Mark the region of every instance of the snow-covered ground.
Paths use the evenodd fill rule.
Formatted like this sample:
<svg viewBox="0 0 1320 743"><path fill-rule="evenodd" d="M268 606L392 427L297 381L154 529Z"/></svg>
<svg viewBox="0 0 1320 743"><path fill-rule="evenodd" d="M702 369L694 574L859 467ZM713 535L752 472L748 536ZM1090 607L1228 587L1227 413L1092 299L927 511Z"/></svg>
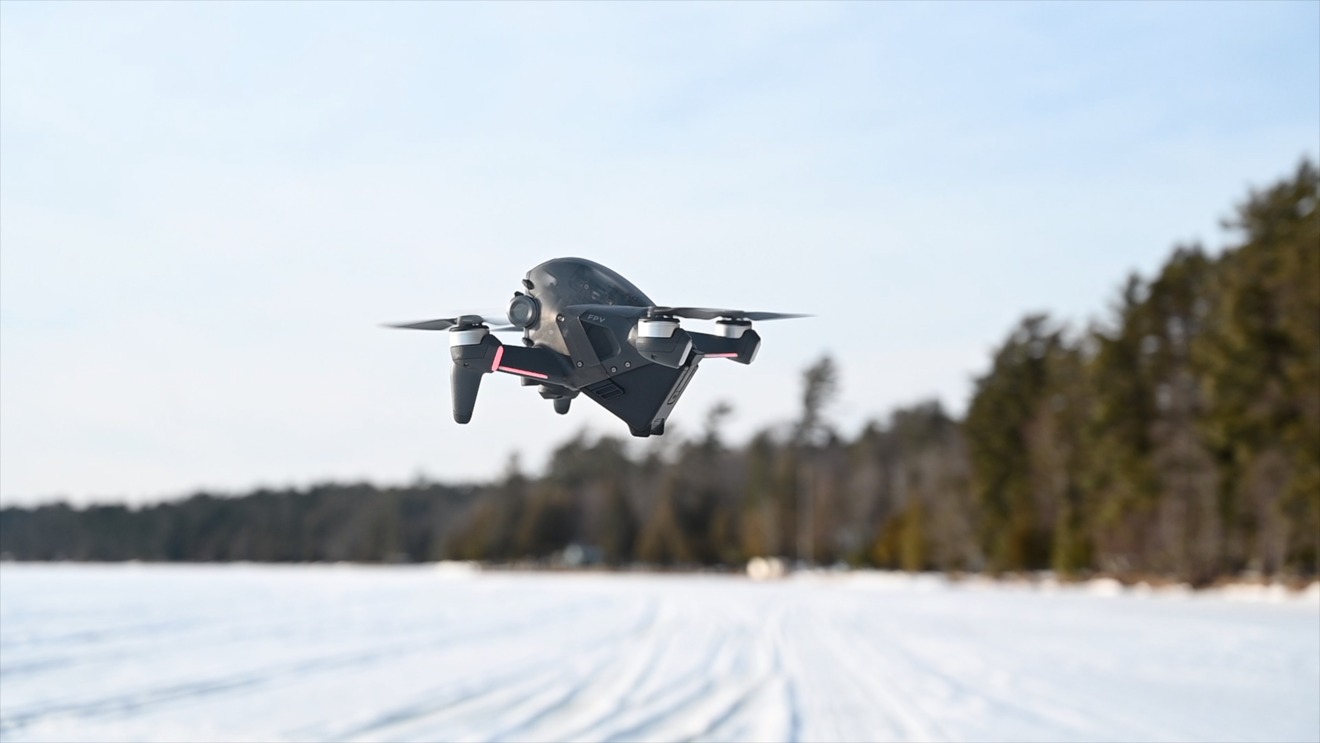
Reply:
<svg viewBox="0 0 1320 743"><path fill-rule="evenodd" d="M0 738L7 740L981 740L1320 740L1320 596L1240 594L1124 593L1104 584L1074 590L869 574L817 575L757 583L738 577L482 573L428 567L102 566L0 565Z"/></svg>

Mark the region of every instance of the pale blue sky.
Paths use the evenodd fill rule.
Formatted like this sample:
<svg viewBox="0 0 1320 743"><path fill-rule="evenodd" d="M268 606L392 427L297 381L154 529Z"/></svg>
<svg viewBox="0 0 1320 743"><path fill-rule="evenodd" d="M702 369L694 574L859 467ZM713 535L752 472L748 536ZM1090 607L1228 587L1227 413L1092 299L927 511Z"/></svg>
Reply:
<svg viewBox="0 0 1320 743"><path fill-rule="evenodd" d="M421 471L442 479L487 479L514 450L534 469L549 448L584 427L625 436L624 426L581 399L566 418L508 376L488 379L469 427L450 418L446 336L380 330L375 323L504 305L526 269L552 256L581 255L615 267L660 303L720 305L816 313L817 318L765 325L757 364L705 363L671 421L675 432L694 432L717 399L734 403L733 439L794 416L801 369L828 350L841 364L843 388L832 415L846 432L896 406L936 396L960 413L991 349L1024 313L1043 310L1078 323L1101 314L1127 272L1154 270L1177 241L1224 242L1216 223L1245 194L1320 153L1320 2L924 4L4 3L0 19L0 501L14 503L64 496L75 500L156 499L205 487L232 490L355 477L398 483Z"/></svg>

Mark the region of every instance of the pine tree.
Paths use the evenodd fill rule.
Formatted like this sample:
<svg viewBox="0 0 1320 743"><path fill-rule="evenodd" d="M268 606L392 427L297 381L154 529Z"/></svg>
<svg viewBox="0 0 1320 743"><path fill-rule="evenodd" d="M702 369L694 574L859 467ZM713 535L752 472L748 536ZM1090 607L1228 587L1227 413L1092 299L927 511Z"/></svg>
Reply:
<svg viewBox="0 0 1320 743"><path fill-rule="evenodd" d="M1223 513L1234 529L1233 555L1240 564L1271 573L1283 569L1316 573L1320 552L1315 542L1320 531L1320 211L1317 207L1317 172L1314 163L1302 162L1293 178L1250 196L1227 225L1240 232L1242 243L1224 257L1213 328L1197 349L1204 368L1209 410L1205 428L1224 464Z"/></svg>

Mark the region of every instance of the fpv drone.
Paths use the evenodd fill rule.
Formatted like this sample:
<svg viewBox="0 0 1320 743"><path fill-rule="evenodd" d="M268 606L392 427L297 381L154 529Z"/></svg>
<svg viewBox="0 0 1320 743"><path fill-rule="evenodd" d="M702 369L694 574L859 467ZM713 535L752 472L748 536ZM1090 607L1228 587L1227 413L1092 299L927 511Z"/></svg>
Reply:
<svg viewBox="0 0 1320 743"><path fill-rule="evenodd" d="M505 318L476 314L388 326L424 330L448 330L452 360L452 399L454 420L461 425L470 422L483 375L501 371L521 377L523 386L538 386L541 397L552 400L556 413L567 414L572 399L582 393L628 424L633 436L663 435L666 420L704 358L726 358L746 365L754 361L761 339L752 326L753 321L796 318L806 315L711 308L658 306L623 276L604 266L581 258L558 258L541 264L528 271L522 282L525 291L515 291ZM680 327L679 318L715 320L718 334L687 331ZM491 332L523 331L523 346L503 345Z"/></svg>

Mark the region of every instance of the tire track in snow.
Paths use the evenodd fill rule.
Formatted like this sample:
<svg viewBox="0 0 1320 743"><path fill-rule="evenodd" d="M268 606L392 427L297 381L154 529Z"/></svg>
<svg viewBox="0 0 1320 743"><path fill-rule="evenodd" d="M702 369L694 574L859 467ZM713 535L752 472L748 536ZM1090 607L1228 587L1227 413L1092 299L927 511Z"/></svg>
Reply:
<svg viewBox="0 0 1320 743"><path fill-rule="evenodd" d="M693 740L701 737L721 724L728 724L737 710L746 708L746 703L752 693L768 681L768 669L757 669L758 656L754 642L748 640L744 633L728 630L721 639L720 646L723 655L717 658L709 670L710 674L703 684L666 711L662 710L660 719L649 723L643 733L648 738L662 740Z"/></svg>
<svg viewBox="0 0 1320 743"><path fill-rule="evenodd" d="M491 726L483 719L483 728L472 736L470 740L543 740L555 738L533 734L533 729L552 718L568 711L591 689L610 677L614 668L619 665L618 646L633 640L638 635L644 635L657 625L657 611L653 608L633 627L606 636L592 636L586 640L581 648L559 653L556 660L547 663L551 667L552 681L519 697L518 704L504 708L500 716L502 726L491 732ZM586 668L583 660L591 658L591 665Z"/></svg>
<svg viewBox="0 0 1320 743"><path fill-rule="evenodd" d="M1015 658L1008 657L993 645L955 650L961 644L956 633L950 633L950 640L943 641L941 648L918 651L915 646L925 646L920 642L889 642L880 648L883 637L861 635L862 642L870 651L883 654L896 664L909 678L926 680L927 693L918 696L919 703L925 706L942 695L931 692L931 687L943 687L966 700L965 704L999 710L998 715L1004 719L1034 721L1041 730L1068 730L1079 734L1102 727L1112 730L1115 722L1121 723L1130 737L1146 740L1169 740L1171 731L1127 714L1122 706L1096 711L1093 704L1078 703L1078 698L1093 701L1089 695L1064 696L1055 688L1033 682L1028 675L1002 670L1014 667Z"/></svg>
<svg viewBox="0 0 1320 743"><path fill-rule="evenodd" d="M578 740L592 737L591 732L619 714L646 679L651 678L666 648L676 640L672 634L659 631L673 611L666 606L654 610L651 622L634 637L620 638L611 647L611 661L608 671L573 688L555 706L545 708L537 715L491 736L491 740L512 739L541 740ZM642 650L629 652L628 647L638 645Z"/></svg>
<svg viewBox="0 0 1320 743"><path fill-rule="evenodd" d="M647 608L637 620L636 624L603 636L584 637L573 643L539 642L534 634L529 643L542 646L548 651L531 663L526 656L507 658L503 664L487 667L476 674L452 679L413 696L413 701L403 705L396 705L366 721L324 736L332 740L345 740L376 736L387 731L390 738L408 738L410 728L433 728L449 719L453 726L440 737L456 740L465 736L451 731L470 725L462 720L467 717L490 718L484 714L493 707L506 716L527 702L563 685L565 669L578 667L600 655L607 656L580 673L579 677L596 673L607 664L609 644L630 636L655 623L655 609Z"/></svg>
<svg viewBox="0 0 1320 743"><path fill-rule="evenodd" d="M960 737L949 728L951 711L994 707L1013 714L1011 720L1032 719L1042 722L1045 729L1074 729L1077 717L1041 709L1030 696L1011 697L987 692L992 685L968 683L965 676L942 672L933 659L920 659L907 648L903 631L893 628L877 633L873 625L864 629L851 622L842 627L850 637L848 648L836 647L836 656L840 664L862 680L902 726L895 738L920 740L952 740ZM901 688L889 679L902 679Z"/></svg>
<svg viewBox="0 0 1320 743"><path fill-rule="evenodd" d="M179 680L165 685L142 688L123 693L81 700L53 700L30 707L4 711L0 719L0 733L8 735L37 723L60 717L96 718L134 716L154 707L221 694L248 691L260 687L295 681L310 674L328 671L342 671L370 664L384 663L401 656L414 654L429 647L453 645L525 630L528 626L551 627L581 618L581 607L572 606L532 619L524 619L508 624L475 628L463 633L449 634L420 643L415 639L393 640L385 646L377 645L346 653L337 653L268 666L259 666L239 673L219 674L208 678Z"/></svg>
<svg viewBox="0 0 1320 743"><path fill-rule="evenodd" d="M965 627L948 626L946 622L916 623L904 616L904 624L886 627L886 631L876 632L874 626L860 627L854 618L864 613L857 610L848 626L859 640L856 650L895 670L904 680L914 703L929 718L961 718L958 712L981 712L974 729L986 730L991 720L1010 721L1017 729L1000 737L1011 739L1022 736L1021 723L1028 723L1042 737L1058 736L1060 730L1080 735L1098 729L1113 730L1115 721L1121 725L1127 737L1150 740L1177 738L1168 729L1127 713L1123 704L1097 712L1092 695L1062 695L1058 688L1038 683L1020 669L1022 658L1007 654L1003 646L984 638L969 647ZM961 737L950 729L939 736L945 740ZM1043 656L1038 663L1047 668L1055 659Z"/></svg>
<svg viewBox="0 0 1320 743"><path fill-rule="evenodd" d="M669 624L660 626L672 639L664 645L657 643L648 666L651 670L650 677L639 677L637 683L627 693L619 697L610 714L573 731L572 738L613 740L668 739L680 738L699 731L701 722L693 723L688 719L700 710L700 702L713 691L736 664L736 657L740 650L738 643L731 641L728 629L719 627L722 618L710 611L702 612L701 622L695 620L690 606L670 605ZM688 728L685 732L674 732L666 728L676 726Z"/></svg>
<svg viewBox="0 0 1320 743"><path fill-rule="evenodd" d="M845 581L813 576L764 585L728 578L653 576L490 576L439 587L421 571L329 571L306 567L271 580L258 570L232 575L209 605L156 600L152 620L208 615L207 623L141 635L140 600L104 572L82 592L67 591L72 623L36 579L26 589L46 614L25 610L22 621L74 639L65 655L56 644L24 646L34 629L7 623L5 697L0 705L0 739L130 738L466 740L894 740L1223 739L1317 740L1313 690L1320 673L1313 608L1243 607L1157 599L1083 600L1008 590L896 586L858 592ZM126 630L120 645L113 630L79 641L88 605ZM6 606L23 606L23 585L6 584ZM23 665L62 659L73 662L44 669ZM154 591L150 575L136 575L135 586Z"/></svg>
<svg viewBox="0 0 1320 743"><path fill-rule="evenodd" d="M800 721L799 716L791 705L784 729L777 731L763 729L754 733L752 722L741 718L755 711L758 702L766 706L762 700L774 699L776 693L788 695L781 657L783 645L779 630L782 626L782 613L777 611L770 614L756 631L747 653L748 657L746 679L721 701L722 707L710 717L702 730L681 740L688 741L727 739L750 739L759 740L772 739L795 740ZM743 621L754 621L754 617Z"/></svg>
<svg viewBox="0 0 1320 743"><path fill-rule="evenodd" d="M933 716L924 714L912 704L910 687L901 688L890 681L888 659L860 653L858 639L850 633L840 632L827 617L817 616L817 611L808 607L792 614L793 650L787 672L805 688L814 691L821 698L809 706L814 711L831 713L813 715L798 732L798 739L819 740L947 740L948 736ZM829 695L818 694L822 690L829 690Z"/></svg>

